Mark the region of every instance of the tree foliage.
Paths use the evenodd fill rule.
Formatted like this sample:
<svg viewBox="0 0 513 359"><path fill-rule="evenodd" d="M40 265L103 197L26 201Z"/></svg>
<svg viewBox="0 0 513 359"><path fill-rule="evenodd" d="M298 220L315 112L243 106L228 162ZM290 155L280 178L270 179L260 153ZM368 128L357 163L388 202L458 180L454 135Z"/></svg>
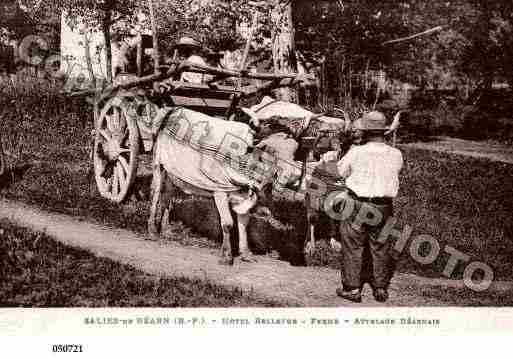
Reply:
<svg viewBox="0 0 513 359"><path fill-rule="evenodd" d="M512 44L513 40L513 2L482 0L428 0L385 1L350 0L313 2L305 0L297 0L296 5L296 23L298 47L316 57L326 57L332 60L332 68L345 61L345 68L355 72L365 71L368 66L372 68L386 68L394 77L416 84L437 87L453 87L469 81L490 85L494 79L504 78L511 82L513 58ZM438 25L444 26L443 31L410 41L382 46L383 41L420 32Z"/></svg>
<svg viewBox="0 0 513 359"><path fill-rule="evenodd" d="M159 44L164 51L170 51L179 37L186 35L197 37L209 48L215 51L241 49L245 41L244 26L251 22L252 13L258 8L261 14L251 49L255 58L271 60L273 37L284 29L283 24L272 20L277 4L290 4L293 10L293 27L296 46L312 64L324 59L329 75L329 86L334 89L341 87L342 77L367 71L384 69L395 78L415 84L433 87L452 87L472 83L487 88L495 81L506 81L513 85L513 2L485 0L402 0L394 1L348 0L287 0L259 1L232 0L154 0L159 35ZM2 5L12 7L11 16L3 16L0 21L4 36L20 39L29 34L45 34L57 47L60 11L67 11L71 20L80 18L92 28L115 33L121 30L120 23L134 23L134 14L147 13L147 0L47 0L35 14L26 13L12 0ZM420 32L438 25L444 26L442 31L408 41L384 45L385 41ZM22 0L28 4L38 0ZM149 27L149 16L144 26Z"/></svg>

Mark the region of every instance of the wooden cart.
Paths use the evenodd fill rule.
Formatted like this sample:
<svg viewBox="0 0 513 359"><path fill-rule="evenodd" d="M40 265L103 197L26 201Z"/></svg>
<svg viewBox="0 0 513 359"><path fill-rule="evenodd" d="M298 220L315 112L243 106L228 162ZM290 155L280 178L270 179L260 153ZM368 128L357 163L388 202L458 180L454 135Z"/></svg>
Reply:
<svg viewBox="0 0 513 359"><path fill-rule="evenodd" d="M154 74L142 76L142 39L137 50L137 74L116 79L115 84L100 92L89 90L76 93L74 95L93 95L95 100L95 120L94 143L92 151L92 159L97 187L103 197L118 203L126 199L137 174L138 158L140 154L152 151L153 143L152 124L158 109L167 106L182 106L227 120L236 112L241 99L280 87L294 86L298 83L307 80L305 76L300 77L295 74L282 74L254 73L247 71L245 65L252 35L249 36L239 71L206 66L184 61L173 60L164 66L160 65L157 37L157 30L154 18L152 0L148 0L153 35L150 41L153 51ZM179 81L183 72L193 72L207 75L210 80L206 83L198 84ZM230 78L237 78L236 83L241 84L245 80L251 80L259 85L222 86L222 82ZM257 22L255 16L253 22L255 27Z"/></svg>
<svg viewBox="0 0 513 359"><path fill-rule="evenodd" d="M141 153L147 153L152 151L153 144L152 123L159 109L165 106L181 106L226 120L230 119L237 109L240 100L249 96L254 96L264 91L284 86L293 86L304 79L292 74L279 75L263 73L250 73L246 71L234 71L199 65L183 61L159 67L155 74L143 77L118 78L116 84L98 93L88 90L74 95L95 95L95 126L92 159L96 183L101 196L118 203L125 201L137 174L138 158ZM184 71L208 74L211 79L208 83L200 84L182 82L177 80ZM238 88L231 86L224 86L218 83L232 77L240 79L260 80L260 85L249 85Z"/></svg>

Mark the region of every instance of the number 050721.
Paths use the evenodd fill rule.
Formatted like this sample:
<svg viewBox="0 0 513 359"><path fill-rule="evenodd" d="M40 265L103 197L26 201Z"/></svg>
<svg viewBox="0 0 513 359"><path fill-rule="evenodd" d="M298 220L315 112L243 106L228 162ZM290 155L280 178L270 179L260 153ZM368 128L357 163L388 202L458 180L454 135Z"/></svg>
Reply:
<svg viewBox="0 0 513 359"><path fill-rule="evenodd" d="M83 352L83 348L82 345L77 345L72 344L68 345L52 345L52 352L61 352L66 353L66 352L70 353L75 352Z"/></svg>

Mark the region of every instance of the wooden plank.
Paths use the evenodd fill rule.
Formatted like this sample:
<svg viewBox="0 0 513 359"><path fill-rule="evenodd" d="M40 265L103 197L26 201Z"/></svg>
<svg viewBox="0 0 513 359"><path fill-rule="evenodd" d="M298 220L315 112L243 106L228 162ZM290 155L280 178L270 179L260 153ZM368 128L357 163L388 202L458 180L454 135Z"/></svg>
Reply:
<svg viewBox="0 0 513 359"><path fill-rule="evenodd" d="M169 70L167 75L175 75L179 73L186 72L194 72L207 74L214 75L224 75L232 77L239 77L251 79L270 80L295 79L298 75L294 73L288 74L255 73L251 73L247 71L240 71L223 69L215 67L204 65L200 65L192 62L186 61L171 61L168 63L173 64L178 66Z"/></svg>
<svg viewBox="0 0 513 359"><path fill-rule="evenodd" d="M232 86L228 86L218 85L210 86L207 84L200 84L177 81L173 81L167 80L161 82L162 86L169 86L171 91L174 93L176 91L191 91L195 90L200 91L204 91L204 93L224 93L228 95L234 94L238 94L242 92L241 90L237 90Z"/></svg>
<svg viewBox="0 0 513 359"><path fill-rule="evenodd" d="M217 91L246 96L251 96L274 88L291 86L303 80L297 77L289 77L289 75L280 75L276 76L269 74L264 75L275 80L265 82L261 85L257 86L252 85L243 87L239 90L229 86L210 86L206 84L195 84L169 80L169 73L159 73L142 77L113 86L109 86L101 91L97 89L89 89L72 93L72 96L100 95L99 99L102 100L113 95L113 93L121 89L128 89L136 87L149 87L161 81L163 85L170 87L170 92L175 91L182 88L187 89L200 89L208 91Z"/></svg>
<svg viewBox="0 0 513 359"><path fill-rule="evenodd" d="M215 89L207 88L185 87L177 87L170 92L174 96L198 97L203 98L201 97L220 99L228 99L234 95L234 92L239 92L231 89L230 91Z"/></svg>
<svg viewBox="0 0 513 359"><path fill-rule="evenodd" d="M174 104L178 106L193 107L203 107L221 109L229 109L231 102L230 100L224 100L208 98L189 97L179 96L172 95L171 98Z"/></svg>

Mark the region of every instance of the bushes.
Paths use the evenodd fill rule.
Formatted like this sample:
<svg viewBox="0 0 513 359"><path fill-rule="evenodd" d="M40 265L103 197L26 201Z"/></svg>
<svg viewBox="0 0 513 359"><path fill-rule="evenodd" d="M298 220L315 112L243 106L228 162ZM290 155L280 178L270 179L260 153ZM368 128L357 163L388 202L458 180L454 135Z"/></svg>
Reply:
<svg viewBox="0 0 513 359"><path fill-rule="evenodd" d="M0 134L5 150L19 158L27 157L35 152L57 161L80 158L88 154L83 145L88 141L92 127L92 110L83 99L71 98L61 93L60 84L46 80L18 75L15 81L8 78L0 78Z"/></svg>
<svg viewBox="0 0 513 359"><path fill-rule="evenodd" d="M428 136L439 136L443 135L452 136L457 136L463 130L464 126L462 119L459 118L458 109L452 109L442 104L431 110L414 110L409 113L407 121L402 122L401 133L406 132L409 136L413 136L415 140L418 139L422 140L424 138Z"/></svg>
<svg viewBox="0 0 513 359"><path fill-rule="evenodd" d="M513 103L510 91L495 91L476 100L474 104L465 101L452 91L441 91L440 95L433 91L419 92L412 97L409 106L409 119L403 123L401 132L406 134L406 140L421 140L428 136L450 136L475 140L483 140L492 139L507 143L513 142Z"/></svg>
<svg viewBox="0 0 513 359"><path fill-rule="evenodd" d="M462 110L462 115L463 129L461 132L461 137L465 138L478 140L481 139L493 139L510 145L513 141L513 117L508 116L507 112L500 114L494 111L486 112L481 109L477 106L465 106Z"/></svg>

